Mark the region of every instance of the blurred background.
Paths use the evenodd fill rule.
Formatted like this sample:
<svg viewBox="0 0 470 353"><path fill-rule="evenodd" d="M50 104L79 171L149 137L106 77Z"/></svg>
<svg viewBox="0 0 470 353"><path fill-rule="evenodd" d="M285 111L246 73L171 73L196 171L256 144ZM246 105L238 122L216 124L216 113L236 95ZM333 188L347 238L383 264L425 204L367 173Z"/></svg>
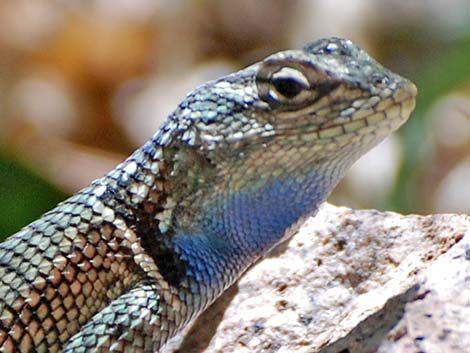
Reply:
<svg viewBox="0 0 470 353"><path fill-rule="evenodd" d="M189 91L199 84L243 67L281 49L299 48L309 41L322 37L335 35L350 38L363 47L387 67L413 80L419 88L417 108L411 119L399 132L376 148L357 163L330 199L333 203L354 207L426 214L440 212L470 213L470 4L469 0L375 1L371 0L227 1L206 0L192 1L170 0L13 0L1 0L0 5L0 239L12 233L110 169L151 136L165 117Z"/></svg>

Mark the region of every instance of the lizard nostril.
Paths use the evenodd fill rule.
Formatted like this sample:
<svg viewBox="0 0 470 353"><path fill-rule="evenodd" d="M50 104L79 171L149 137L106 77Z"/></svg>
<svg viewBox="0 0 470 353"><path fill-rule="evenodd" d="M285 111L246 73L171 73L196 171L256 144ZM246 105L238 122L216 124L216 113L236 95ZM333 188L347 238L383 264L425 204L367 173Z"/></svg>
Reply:
<svg viewBox="0 0 470 353"><path fill-rule="evenodd" d="M379 86L384 85L388 85L389 83L389 78L385 76L373 75L372 78L372 83L375 85Z"/></svg>

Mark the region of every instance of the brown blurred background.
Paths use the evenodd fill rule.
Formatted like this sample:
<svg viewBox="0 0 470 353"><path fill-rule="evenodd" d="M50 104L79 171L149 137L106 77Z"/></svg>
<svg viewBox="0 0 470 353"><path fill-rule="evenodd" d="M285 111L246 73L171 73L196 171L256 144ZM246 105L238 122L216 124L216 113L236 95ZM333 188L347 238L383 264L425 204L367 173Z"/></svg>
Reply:
<svg viewBox="0 0 470 353"><path fill-rule="evenodd" d="M71 1L49 0L1 0L0 5L0 239L13 232L110 169L153 134L161 122L190 89L201 83L238 69L281 49L298 48L307 42L322 37L335 35L349 38L358 43L385 65L416 82L420 91L417 109L412 118L402 130L359 161L330 200L338 204L364 208L375 208L417 213L446 212L470 212L470 2L466 0L381 1L363 0L236 1L120 0Z"/></svg>

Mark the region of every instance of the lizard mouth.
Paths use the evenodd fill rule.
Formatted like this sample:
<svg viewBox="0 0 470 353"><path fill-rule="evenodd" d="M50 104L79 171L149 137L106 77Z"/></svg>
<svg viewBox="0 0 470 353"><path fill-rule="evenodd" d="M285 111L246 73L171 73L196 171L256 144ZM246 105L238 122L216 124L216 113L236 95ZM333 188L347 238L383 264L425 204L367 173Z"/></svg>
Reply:
<svg viewBox="0 0 470 353"><path fill-rule="evenodd" d="M386 136L391 132L396 130L407 121L415 107L415 98L417 94L417 87L411 82L407 80L395 90L394 93L385 98L374 106L371 113L364 114L353 115L350 123L345 125L346 132L355 132L360 135L373 134L379 136ZM358 124L358 129L353 129L356 123Z"/></svg>
<svg viewBox="0 0 470 353"><path fill-rule="evenodd" d="M345 144L358 142L368 135L379 137L388 135L391 132L396 130L407 121L415 106L415 98L417 94L417 89L414 84L406 80L401 84L392 92L389 91L384 93L384 97L374 96L366 100L358 100L342 111L337 113L337 117L330 119L314 127L310 126L298 137L305 142L316 142L320 144L327 144L330 142L334 142L338 144Z"/></svg>

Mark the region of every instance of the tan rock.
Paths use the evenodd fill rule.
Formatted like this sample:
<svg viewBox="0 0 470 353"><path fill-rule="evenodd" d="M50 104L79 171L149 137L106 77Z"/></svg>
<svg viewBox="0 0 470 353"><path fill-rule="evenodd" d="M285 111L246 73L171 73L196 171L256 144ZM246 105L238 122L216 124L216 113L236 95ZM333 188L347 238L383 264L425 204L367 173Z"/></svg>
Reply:
<svg viewBox="0 0 470 353"><path fill-rule="evenodd" d="M316 217L309 219L289 243L279 248L248 271L238 283L228 291L189 328L166 348L165 352L197 352L216 353L272 352L285 353L290 352L355 353L364 352L395 353L416 352L437 353L470 352L470 217L465 215L405 216L389 212L382 213L374 210L355 210L325 205Z"/></svg>

